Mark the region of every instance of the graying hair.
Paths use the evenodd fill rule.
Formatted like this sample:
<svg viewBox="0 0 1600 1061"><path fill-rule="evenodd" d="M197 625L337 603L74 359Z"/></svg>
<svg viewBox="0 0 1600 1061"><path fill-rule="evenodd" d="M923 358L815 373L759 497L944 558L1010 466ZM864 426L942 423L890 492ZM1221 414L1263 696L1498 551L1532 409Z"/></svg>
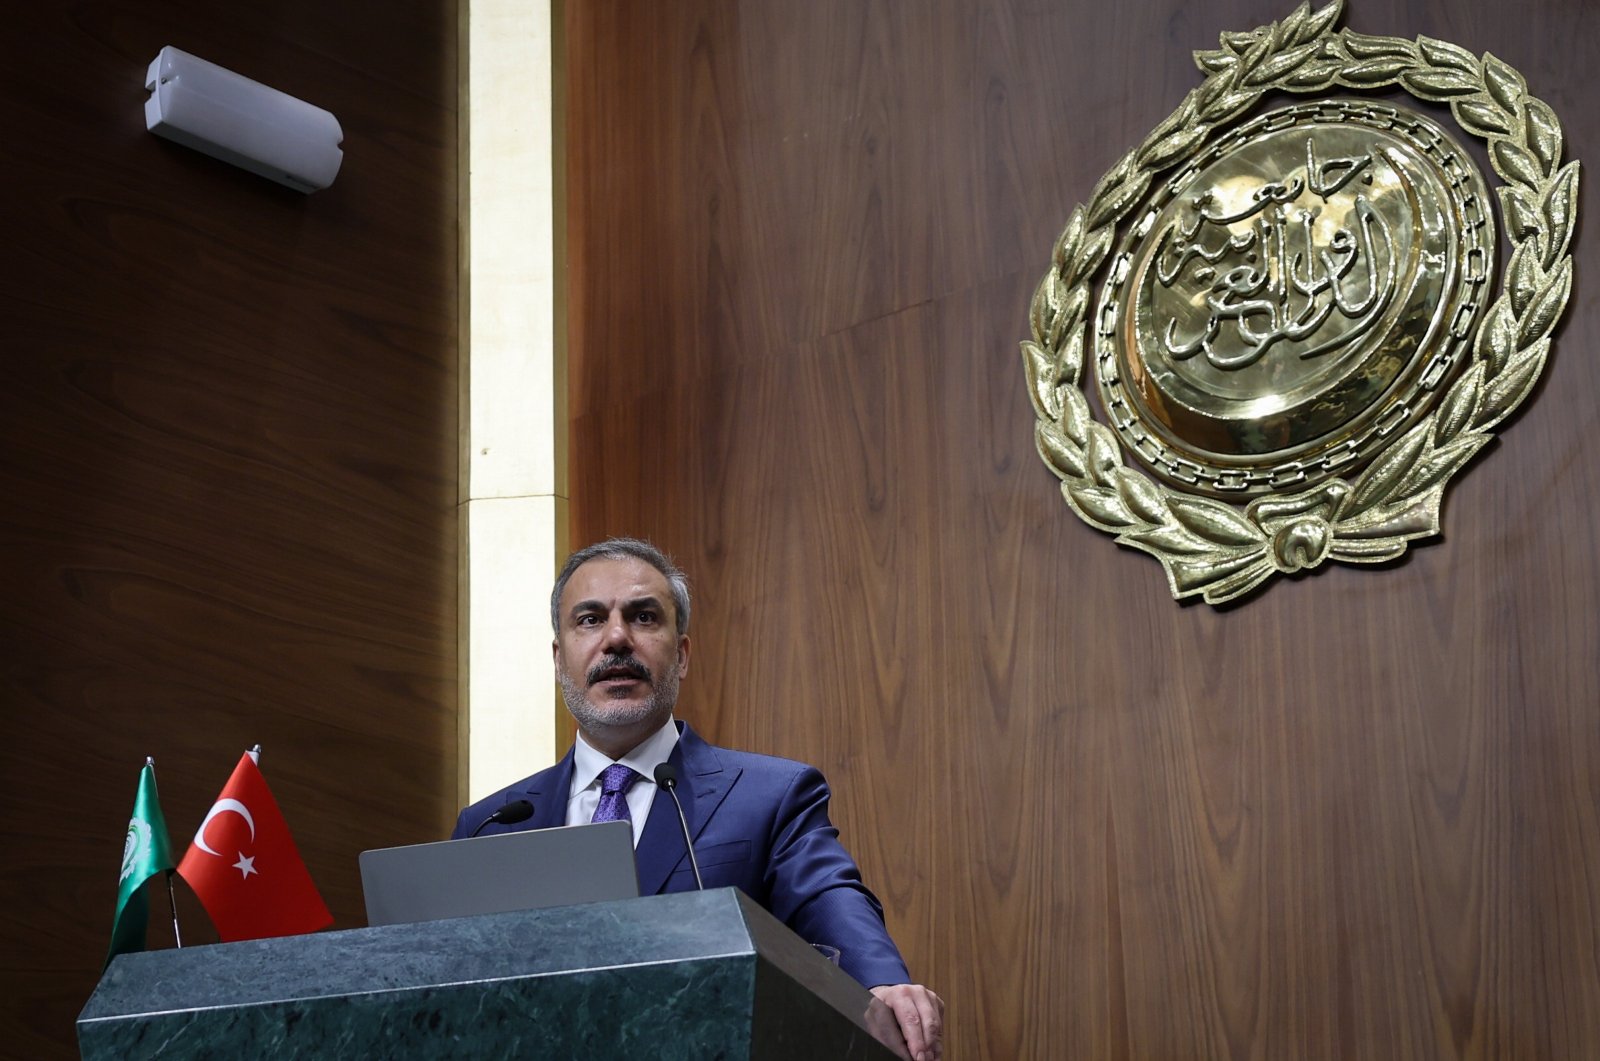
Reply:
<svg viewBox="0 0 1600 1061"><path fill-rule="evenodd" d="M674 603L677 633L681 636L688 632L691 606L690 591L687 576L658 548L644 540L623 537L607 539L584 548L570 555L557 578L550 598L552 631L559 636L560 628L560 599L572 575L582 564L595 559L621 560L632 558L648 563L665 577L669 585Z"/></svg>

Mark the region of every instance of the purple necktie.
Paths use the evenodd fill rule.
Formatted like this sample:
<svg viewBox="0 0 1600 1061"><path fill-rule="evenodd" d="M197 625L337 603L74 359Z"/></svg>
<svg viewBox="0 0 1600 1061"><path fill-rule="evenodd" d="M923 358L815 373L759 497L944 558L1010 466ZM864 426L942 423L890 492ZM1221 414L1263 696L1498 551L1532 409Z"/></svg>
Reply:
<svg viewBox="0 0 1600 1061"><path fill-rule="evenodd" d="M631 768L621 763L614 763L601 773L602 793L591 821L595 823L615 821L631 821L626 795L627 789L641 776Z"/></svg>

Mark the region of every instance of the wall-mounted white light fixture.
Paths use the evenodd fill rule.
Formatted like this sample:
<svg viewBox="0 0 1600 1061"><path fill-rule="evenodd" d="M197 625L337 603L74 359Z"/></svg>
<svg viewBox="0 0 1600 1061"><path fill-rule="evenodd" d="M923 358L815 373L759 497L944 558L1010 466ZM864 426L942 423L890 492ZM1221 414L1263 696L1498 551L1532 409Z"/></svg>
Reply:
<svg viewBox="0 0 1600 1061"><path fill-rule="evenodd" d="M144 106L148 131L306 193L331 186L342 162L342 130L334 114L168 45L150 63L145 86L151 93Z"/></svg>

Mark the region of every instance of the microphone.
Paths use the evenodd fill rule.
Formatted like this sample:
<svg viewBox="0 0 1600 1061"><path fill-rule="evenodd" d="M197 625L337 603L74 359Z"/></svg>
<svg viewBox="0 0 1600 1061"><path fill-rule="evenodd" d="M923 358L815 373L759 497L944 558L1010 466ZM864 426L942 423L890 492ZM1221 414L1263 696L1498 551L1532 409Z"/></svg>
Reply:
<svg viewBox="0 0 1600 1061"><path fill-rule="evenodd" d="M522 799L508 803L485 818L473 831L468 838L475 838L488 824L495 823L510 825L525 821L532 817L534 810L533 804L528 800Z"/></svg>
<svg viewBox="0 0 1600 1061"><path fill-rule="evenodd" d="M679 797L676 791L677 783L677 772L674 766L667 762L662 762L654 768L654 781L670 794L676 806L689 858L698 889L705 890L688 826Z"/></svg>

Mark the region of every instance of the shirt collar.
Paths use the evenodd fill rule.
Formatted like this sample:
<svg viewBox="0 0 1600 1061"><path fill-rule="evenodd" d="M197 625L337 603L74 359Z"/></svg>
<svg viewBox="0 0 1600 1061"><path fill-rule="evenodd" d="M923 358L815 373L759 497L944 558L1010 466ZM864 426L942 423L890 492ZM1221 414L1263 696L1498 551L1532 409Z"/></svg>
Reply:
<svg viewBox="0 0 1600 1061"><path fill-rule="evenodd" d="M668 759L679 738L679 734L673 718L670 714L662 726L619 759L613 760L587 743L580 731L577 735L574 747L574 767L571 791L574 795L596 783L601 773L614 762L625 764L654 785L654 768Z"/></svg>

